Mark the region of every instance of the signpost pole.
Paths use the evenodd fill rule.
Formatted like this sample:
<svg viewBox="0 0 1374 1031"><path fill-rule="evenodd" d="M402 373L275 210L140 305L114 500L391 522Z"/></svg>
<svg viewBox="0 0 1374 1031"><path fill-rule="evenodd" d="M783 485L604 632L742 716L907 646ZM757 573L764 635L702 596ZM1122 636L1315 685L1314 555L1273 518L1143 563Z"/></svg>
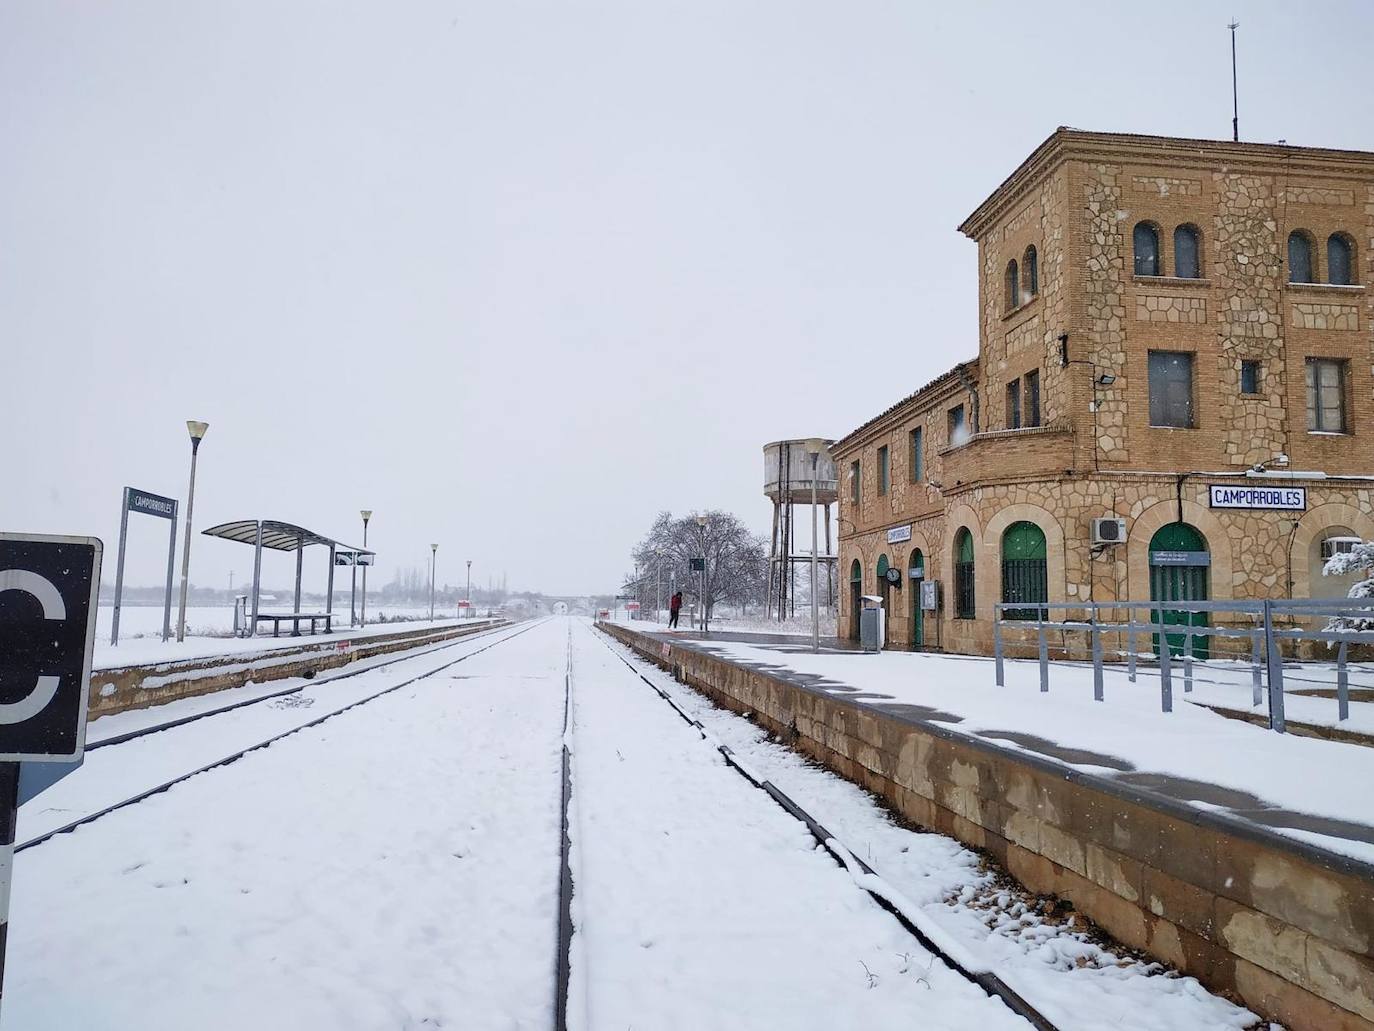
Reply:
<svg viewBox="0 0 1374 1031"><path fill-rule="evenodd" d="M173 502L169 540L168 563L164 596L164 616L162 636L163 642L169 641L172 633L171 626L171 613L175 567L175 559L178 519L177 515L179 507L178 502Z"/></svg>
<svg viewBox="0 0 1374 1031"><path fill-rule="evenodd" d="M337 545L331 541L329 552L329 566L327 592L325 632L332 633L332 608L334 592L335 562Z"/></svg>
<svg viewBox="0 0 1374 1031"><path fill-rule="evenodd" d="M116 579L112 617L111 646L117 645L118 639L126 546L130 489L126 486L123 491L119 542L116 572ZM0 969L0 979L4 970ZM172 545L174 550L175 538ZM0 963L4 962L0 957Z"/></svg>
<svg viewBox="0 0 1374 1031"><path fill-rule="evenodd" d="M357 555L355 551L352 557L351 567L350 618L350 627L356 626L357 621L356 595L357 593Z"/></svg>
<svg viewBox="0 0 1374 1031"><path fill-rule="evenodd" d="M0 763L0 999L3 999L3 984L13 866L18 800L18 789L20 764L16 762Z"/></svg>

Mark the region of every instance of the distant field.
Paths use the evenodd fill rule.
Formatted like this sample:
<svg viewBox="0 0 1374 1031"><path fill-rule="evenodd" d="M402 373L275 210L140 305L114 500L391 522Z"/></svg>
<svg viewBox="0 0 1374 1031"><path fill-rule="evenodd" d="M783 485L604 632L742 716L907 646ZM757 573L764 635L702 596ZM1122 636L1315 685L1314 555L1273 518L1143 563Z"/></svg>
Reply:
<svg viewBox="0 0 1374 1031"><path fill-rule="evenodd" d="M231 605L219 606L195 606L187 608L187 635L192 636L228 636L233 630L233 609ZM120 624L121 640L160 636L164 610L160 607L141 606L135 607L126 605L121 610ZM375 610L369 605L369 622L382 617L404 616L414 618L428 618L428 607L383 606ZM109 641L113 607L103 605L98 609L97 628L97 640ZM335 613L342 616L342 625L347 626L348 610L346 605L341 609L336 608ZM276 611L289 610L290 604L265 606L263 610ZM174 634L178 611L174 604L172 612L172 630ZM443 613L436 611L436 616L454 616L453 612Z"/></svg>

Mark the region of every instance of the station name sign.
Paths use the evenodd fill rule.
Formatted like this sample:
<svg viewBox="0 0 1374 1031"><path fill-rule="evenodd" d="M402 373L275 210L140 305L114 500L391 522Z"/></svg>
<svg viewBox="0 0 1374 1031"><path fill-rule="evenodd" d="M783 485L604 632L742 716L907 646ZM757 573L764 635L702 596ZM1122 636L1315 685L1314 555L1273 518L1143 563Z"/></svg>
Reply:
<svg viewBox="0 0 1374 1031"><path fill-rule="evenodd" d="M894 527L887 530L887 543L894 544L910 541L912 537L912 527L910 523L904 526Z"/></svg>
<svg viewBox="0 0 1374 1031"><path fill-rule="evenodd" d="M1306 507L1306 487L1233 486L1210 485L1210 507L1214 509L1258 509L1304 511Z"/></svg>
<svg viewBox="0 0 1374 1031"><path fill-rule="evenodd" d="M175 518L177 511L177 502L172 499L130 487L126 489L128 493L127 505L129 510L169 519Z"/></svg>

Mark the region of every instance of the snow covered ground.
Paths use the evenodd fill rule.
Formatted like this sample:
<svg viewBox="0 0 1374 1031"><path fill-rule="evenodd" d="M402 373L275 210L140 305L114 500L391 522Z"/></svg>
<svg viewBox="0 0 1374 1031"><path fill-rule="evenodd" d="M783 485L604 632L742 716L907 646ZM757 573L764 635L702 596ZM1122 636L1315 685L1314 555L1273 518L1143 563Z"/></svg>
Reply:
<svg viewBox="0 0 1374 1031"><path fill-rule="evenodd" d="M580 620L557 619L500 630L334 684L312 683L299 693L93 752L84 768L20 811L20 841L466 655L463 661L17 855L2 1028L119 1031L548 1028L554 1003L564 671L571 654L573 675L573 1026L585 1029L838 1028L1002 1029L1027 1025L927 954L764 794L748 785ZM1003 904L973 855L949 839L900 829L860 791L764 740L756 729L647 668L724 739L822 820L1067 1030L1109 1027L1137 1030L1244 1028L1249 1016L1184 978L1142 976L1150 969L1105 953L1076 930Z"/></svg>

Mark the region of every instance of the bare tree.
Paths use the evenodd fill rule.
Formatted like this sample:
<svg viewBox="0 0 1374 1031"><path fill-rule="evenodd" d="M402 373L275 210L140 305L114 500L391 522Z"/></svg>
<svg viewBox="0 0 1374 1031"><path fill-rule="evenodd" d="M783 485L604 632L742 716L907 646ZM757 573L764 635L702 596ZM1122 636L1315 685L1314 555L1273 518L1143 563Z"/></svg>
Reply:
<svg viewBox="0 0 1374 1031"><path fill-rule="evenodd" d="M697 515L675 518L667 511L660 513L643 539L634 548L632 556L639 573L626 576L625 591L643 599L653 598L660 582L666 598L673 588L682 590L685 596L702 605L702 572L690 568L692 558L706 558L705 582L705 606L708 618L720 601L745 609L751 604L762 603L767 581L766 541L750 532L735 514L713 510L705 513L705 525L698 524Z"/></svg>

